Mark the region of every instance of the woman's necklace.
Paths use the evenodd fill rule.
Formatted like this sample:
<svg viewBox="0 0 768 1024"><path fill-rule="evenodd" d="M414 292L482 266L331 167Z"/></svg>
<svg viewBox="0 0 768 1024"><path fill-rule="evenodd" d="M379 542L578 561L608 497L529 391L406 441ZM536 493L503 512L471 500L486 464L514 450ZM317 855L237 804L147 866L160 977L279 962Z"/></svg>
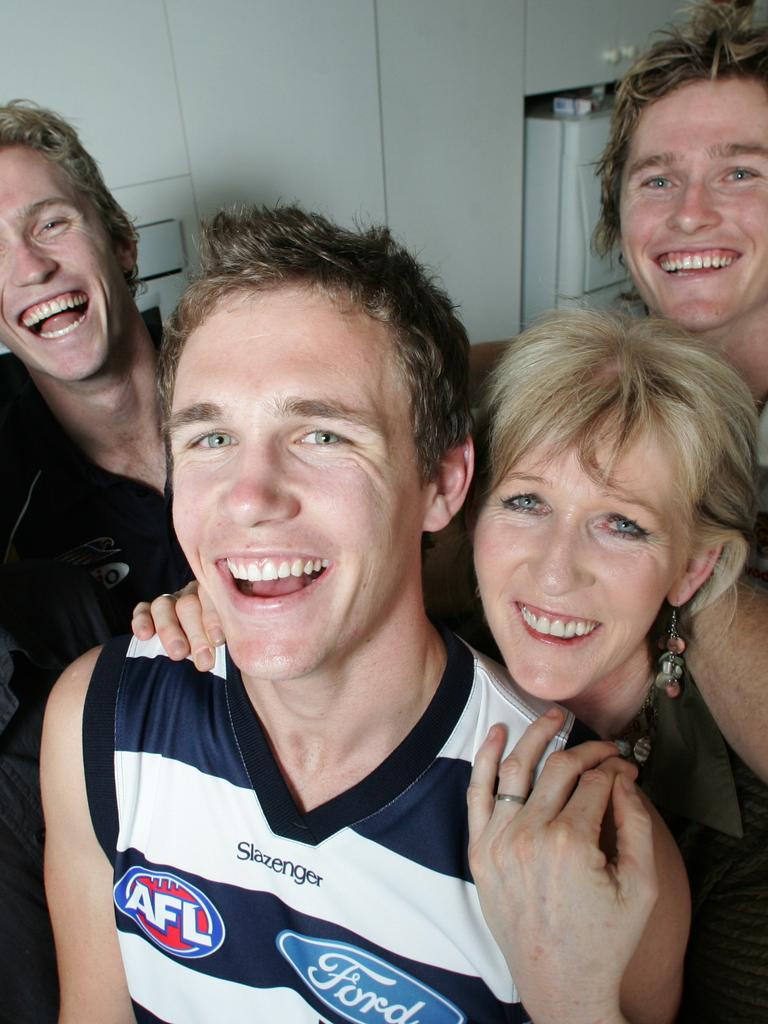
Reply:
<svg viewBox="0 0 768 1024"><path fill-rule="evenodd" d="M656 732L656 702L659 691L663 689L670 700L681 696L685 666L683 655L687 644L679 635L677 629L677 610L673 607L666 635L660 639L659 646L663 652L657 661L657 672L651 681L645 698L638 712L621 735L614 740L622 757L642 767L650 756Z"/></svg>
<svg viewBox="0 0 768 1024"><path fill-rule="evenodd" d="M650 756L656 729L656 705L657 685L652 680L642 705L638 712L621 735L614 740L619 750L620 756L636 764L640 767L647 761Z"/></svg>

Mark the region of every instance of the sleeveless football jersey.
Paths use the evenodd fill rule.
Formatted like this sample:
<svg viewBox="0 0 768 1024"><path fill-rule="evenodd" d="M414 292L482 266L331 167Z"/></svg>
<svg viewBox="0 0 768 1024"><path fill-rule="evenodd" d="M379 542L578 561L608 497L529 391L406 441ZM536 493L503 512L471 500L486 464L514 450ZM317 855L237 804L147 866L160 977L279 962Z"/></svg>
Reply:
<svg viewBox="0 0 768 1024"><path fill-rule="evenodd" d="M447 633L448 666L429 708L405 740L370 776L322 806L304 814L294 804L235 666L221 648L213 672L200 675L190 662L171 663L157 643L120 640L108 644L96 668L86 704L84 743L89 800L97 835L114 866L114 904L122 954L137 1021L273 1024L454 1024L528 1021L504 960L484 922L468 866L466 792L473 756L494 722L507 723L510 747L546 705L518 693L502 670ZM551 749L587 738L569 714Z"/></svg>

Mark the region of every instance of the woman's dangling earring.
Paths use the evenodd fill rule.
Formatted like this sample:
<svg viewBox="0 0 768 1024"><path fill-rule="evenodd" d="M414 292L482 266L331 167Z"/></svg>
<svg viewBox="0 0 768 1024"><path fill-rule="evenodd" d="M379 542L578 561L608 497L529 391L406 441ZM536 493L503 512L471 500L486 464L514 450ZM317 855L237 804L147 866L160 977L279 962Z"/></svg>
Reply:
<svg viewBox="0 0 768 1024"><path fill-rule="evenodd" d="M655 680L656 687L665 689L668 697L677 698L682 692L682 679L686 667L683 655L686 648L686 643L679 635L677 629L677 608L672 606L672 612L666 636L660 639L659 645L663 652L658 661L658 670Z"/></svg>

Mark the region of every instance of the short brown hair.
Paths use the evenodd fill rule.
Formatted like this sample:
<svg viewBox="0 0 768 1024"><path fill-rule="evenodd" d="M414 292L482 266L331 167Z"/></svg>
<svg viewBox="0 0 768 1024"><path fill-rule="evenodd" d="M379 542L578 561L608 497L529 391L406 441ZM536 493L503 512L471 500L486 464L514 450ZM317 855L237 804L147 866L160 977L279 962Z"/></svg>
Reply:
<svg viewBox="0 0 768 1024"><path fill-rule="evenodd" d="M84 196L95 209L105 230L114 243L131 245L137 241L137 235L131 219L116 201L107 188L97 164L83 146L75 129L55 112L38 106L29 100L14 100L0 108L0 147L23 146L38 152L57 166L75 190ZM138 271L136 265L123 274L132 292L136 289Z"/></svg>
<svg viewBox="0 0 768 1024"><path fill-rule="evenodd" d="M178 362L188 337L215 311L222 299L231 295L294 286L317 290L331 299L361 312L390 327L395 351L410 391L413 429L420 470L424 479L432 478L447 450L462 443L472 429L467 394L468 368L468 339L449 299L417 261L394 239L385 226L351 231L294 205L271 208L252 206L221 211L202 225L201 274L187 289L166 327L158 374L164 419L169 417Z"/></svg>
<svg viewBox="0 0 768 1024"><path fill-rule="evenodd" d="M670 321L583 310L570 310L544 315L512 343L491 376L484 418L483 471L485 493L497 486L526 454L542 446L555 457L575 448L585 471L601 482L610 477L612 465L638 441L655 437L674 461L677 507L694 552L724 547L714 574L692 599L690 611L699 610L734 585L747 554L756 514L757 415L753 399L739 375L710 347L692 338ZM607 462L597 459L607 449Z"/></svg>
<svg viewBox="0 0 768 1024"><path fill-rule="evenodd" d="M613 110L609 140L596 169L601 181L601 213L593 238L595 250L602 255L608 255L620 241L620 200L623 174L632 139L644 108L688 83L733 78L753 79L763 85L768 92L768 24L751 26L751 4L745 7L734 3L715 3L710 1L697 5L688 25L667 29L660 39L635 61L618 85Z"/></svg>

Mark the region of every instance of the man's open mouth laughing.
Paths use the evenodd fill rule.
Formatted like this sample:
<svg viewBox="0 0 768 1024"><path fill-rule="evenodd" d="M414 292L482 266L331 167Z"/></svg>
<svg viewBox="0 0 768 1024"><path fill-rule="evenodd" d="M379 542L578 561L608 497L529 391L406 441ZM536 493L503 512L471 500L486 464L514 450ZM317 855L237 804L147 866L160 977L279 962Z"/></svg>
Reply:
<svg viewBox="0 0 768 1024"><path fill-rule="evenodd" d="M286 555L253 559L227 557L226 563L238 590L245 596L269 598L288 595L304 589L316 581L326 571L330 561L319 556L303 555Z"/></svg>
<svg viewBox="0 0 768 1024"><path fill-rule="evenodd" d="M83 291L72 291L59 294L52 298L30 306L22 312L19 318L22 325L44 339L56 339L67 335L77 328L86 316L88 307L88 297Z"/></svg>
<svg viewBox="0 0 768 1024"><path fill-rule="evenodd" d="M658 263L661 269L668 273L678 273L687 271L716 270L726 268L738 259L740 254L734 250L722 249L709 249L698 251L668 251L658 257Z"/></svg>

